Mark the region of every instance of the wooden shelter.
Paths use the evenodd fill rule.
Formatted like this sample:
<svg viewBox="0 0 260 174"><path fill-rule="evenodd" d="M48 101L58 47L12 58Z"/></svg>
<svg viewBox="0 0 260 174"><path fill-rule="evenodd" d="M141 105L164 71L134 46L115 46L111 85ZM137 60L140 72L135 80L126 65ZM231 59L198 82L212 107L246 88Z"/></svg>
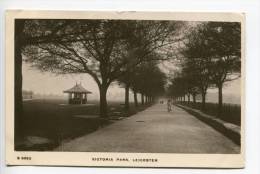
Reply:
<svg viewBox="0 0 260 174"><path fill-rule="evenodd" d="M84 88L81 84L81 83L79 84L75 83L77 84L73 87L69 89L64 91L64 93L68 93L69 104L86 104L87 102L87 94L93 93L89 91Z"/></svg>

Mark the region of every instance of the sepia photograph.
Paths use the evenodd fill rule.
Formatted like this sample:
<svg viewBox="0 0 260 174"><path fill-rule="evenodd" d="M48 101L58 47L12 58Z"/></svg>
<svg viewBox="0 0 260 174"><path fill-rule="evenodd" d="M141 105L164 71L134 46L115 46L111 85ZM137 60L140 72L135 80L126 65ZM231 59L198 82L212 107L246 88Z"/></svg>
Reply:
<svg viewBox="0 0 260 174"><path fill-rule="evenodd" d="M7 78L6 87L10 93L6 95L7 152L8 164L63 165L108 166L175 167L243 167L243 83L244 79L243 68L243 15L231 13L160 13L138 12L134 13L98 12L45 12L7 11L7 32L12 38L7 40L6 72ZM49 154L56 162L45 162ZM206 155L213 157L212 162L205 162ZM88 158L85 162L78 154ZM174 155L178 155L179 160L174 161ZM226 158L227 163L220 162ZM35 157L37 153L43 157Z"/></svg>

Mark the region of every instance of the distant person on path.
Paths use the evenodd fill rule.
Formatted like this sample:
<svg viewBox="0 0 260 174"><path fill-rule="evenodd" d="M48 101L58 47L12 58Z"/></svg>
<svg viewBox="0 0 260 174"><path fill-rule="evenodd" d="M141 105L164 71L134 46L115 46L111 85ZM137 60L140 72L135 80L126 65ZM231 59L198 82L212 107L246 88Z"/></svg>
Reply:
<svg viewBox="0 0 260 174"><path fill-rule="evenodd" d="M167 108L168 112L172 111L171 104L172 106L172 103L170 99L168 99L167 104Z"/></svg>

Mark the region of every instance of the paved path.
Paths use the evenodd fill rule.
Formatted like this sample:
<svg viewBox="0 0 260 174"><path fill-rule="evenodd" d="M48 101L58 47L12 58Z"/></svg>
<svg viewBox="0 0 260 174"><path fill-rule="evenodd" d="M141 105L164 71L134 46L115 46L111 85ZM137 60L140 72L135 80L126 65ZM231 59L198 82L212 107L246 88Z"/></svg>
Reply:
<svg viewBox="0 0 260 174"><path fill-rule="evenodd" d="M140 153L138 152L155 153L239 153L239 147L226 137L209 126L199 120L182 109L177 107L174 107L173 111L169 113L166 110L166 104L157 104L135 115L110 125L90 134L75 139L63 144L55 150L63 151L110 152L133 152Z"/></svg>

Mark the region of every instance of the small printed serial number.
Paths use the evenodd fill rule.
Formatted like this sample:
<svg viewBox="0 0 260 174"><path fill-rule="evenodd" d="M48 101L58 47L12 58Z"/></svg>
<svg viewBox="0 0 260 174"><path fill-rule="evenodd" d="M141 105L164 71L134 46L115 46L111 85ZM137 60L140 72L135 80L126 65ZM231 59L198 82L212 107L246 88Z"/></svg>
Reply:
<svg viewBox="0 0 260 174"><path fill-rule="evenodd" d="M18 156L17 159L18 160L31 160L33 158L26 156L20 156L22 157Z"/></svg>

